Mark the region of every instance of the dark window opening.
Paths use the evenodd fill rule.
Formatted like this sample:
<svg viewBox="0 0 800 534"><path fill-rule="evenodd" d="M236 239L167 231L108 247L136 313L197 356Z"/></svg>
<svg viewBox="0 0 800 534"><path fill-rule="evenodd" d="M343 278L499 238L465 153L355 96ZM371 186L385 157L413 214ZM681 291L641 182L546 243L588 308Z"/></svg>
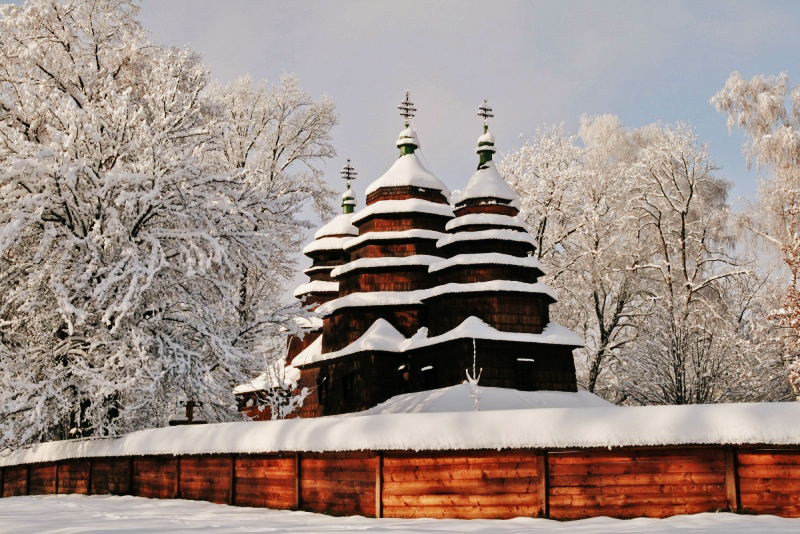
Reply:
<svg viewBox="0 0 800 534"><path fill-rule="evenodd" d="M343 377L342 382L342 398L344 402L350 402L354 399L355 379L355 373L349 373Z"/></svg>
<svg viewBox="0 0 800 534"><path fill-rule="evenodd" d="M534 364L535 362L533 358L521 357L517 359L516 365L517 373L517 389L527 391L531 391L536 389L536 369Z"/></svg>
<svg viewBox="0 0 800 534"><path fill-rule="evenodd" d="M323 406L327 404L328 390L328 382L327 376L320 374L317 379L316 388L317 388L318 400L319 405Z"/></svg>
<svg viewBox="0 0 800 534"><path fill-rule="evenodd" d="M436 373L436 368L433 366L425 366L421 368L423 387L423 389L428 390L437 388Z"/></svg>

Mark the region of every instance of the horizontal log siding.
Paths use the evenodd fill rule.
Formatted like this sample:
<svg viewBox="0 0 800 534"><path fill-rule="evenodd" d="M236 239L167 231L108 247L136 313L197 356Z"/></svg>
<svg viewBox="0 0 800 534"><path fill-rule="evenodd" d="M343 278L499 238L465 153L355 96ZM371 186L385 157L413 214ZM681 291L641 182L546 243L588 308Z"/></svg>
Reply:
<svg viewBox="0 0 800 534"><path fill-rule="evenodd" d="M74 459L60 462L58 469L58 494L89 494L89 490L91 471L91 460L87 459Z"/></svg>
<svg viewBox="0 0 800 534"><path fill-rule="evenodd" d="M29 465L17 465L3 468L3 475L2 479L3 483L2 491L0 491L0 496L4 497L23 496L28 494L28 485L27 487Z"/></svg>
<svg viewBox="0 0 800 534"><path fill-rule="evenodd" d="M448 204L448 200L439 190L407 186L396 186L394 187L383 187L367 195L366 204L370 205L376 202L384 200L403 200L413 198L428 200L435 203Z"/></svg>
<svg viewBox="0 0 800 534"><path fill-rule="evenodd" d="M415 229L421 229L441 232L445 232L445 224L453 217L422 213L398 213L394 214L375 214L358 222L359 236L368 232L393 231L403 231Z"/></svg>
<svg viewBox="0 0 800 534"><path fill-rule="evenodd" d="M242 506L263 507L275 509L294 509L296 502L295 461L295 455L258 455L238 456L235 461L235 505Z"/></svg>
<svg viewBox="0 0 800 534"><path fill-rule="evenodd" d="M413 239L391 240L373 241L368 244L363 244L350 251L352 260L364 258L403 257L414 255L423 255L442 256L436 247L436 239L414 238Z"/></svg>
<svg viewBox="0 0 800 534"><path fill-rule="evenodd" d="M10 497L29 494L87 492L91 480L91 494L131 494L144 497L209 499L215 502L228 502L232 474L235 505L374 516L382 510L383 517L504 518L539 515L549 508L549 517L559 520L606 516L621 518L656 517L730 509L740 500L742 512L800 518L800 446L774 448L699 446L691 447L616 448L612 450L533 451L529 450L477 451L364 452L239 455L207 455L174 457L94 458L4 467L0 473L0 497ZM129 486L131 464L133 468L133 492Z"/></svg>
<svg viewBox="0 0 800 534"><path fill-rule="evenodd" d="M519 213L518 209L510 206L499 204L475 204L456 208L454 211L455 216L458 217L471 214L494 214L505 215L513 217Z"/></svg>
<svg viewBox="0 0 800 534"><path fill-rule="evenodd" d="M772 450L768 449L756 450L740 449L736 458L741 507L745 513L770 514L788 517L800 517L800 450Z"/></svg>
<svg viewBox="0 0 800 534"><path fill-rule="evenodd" d="M724 449L720 448L706 449L632 450L616 449L612 451L589 452L581 451L548 454L549 516L555 519L576 519L601 516L621 518L646 517L659 517L715 511L727 508Z"/></svg>
<svg viewBox="0 0 800 534"><path fill-rule="evenodd" d="M132 494L136 496L151 498L170 499L178 497L179 490L177 476L178 464L178 457L147 456L145 457L134 457L133 462L133 475L132 479L133 485Z"/></svg>
<svg viewBox="0 0 800 534"><path fill-rule="evenodd" d="M57 493L57 465L54 461L50 463L32 464L30 469L28 495L40 495L53 494Z"/></svg>
<svg viewBox="0 0 800 534"><path fill-rule="evenodd" d="M361 292L390 291L408 291L429 288L435 280L428 273L428 265L414 266L370 268L369 270L361 270L348 272L338 278L339 282L340 296L344 296L352 293Z"/></svg>
<svg viewBox="0 0 800 534"><path fill-rule="evenodd" d="M429 306L429 337L438 336L455 328L470 316L475 316L499 331L540 334L549 321L549 305L553 300L548 296L539 293L499 292L465 293L449 293L426 299L425 303Z"/></svg>
<svg viewBox="0 0 800 534"><path fill-rule="evenodd" d="M191 500L200 500L223 504L230 503L232 485L231 478L233 468L231 463L234 459L229 455L211 455L209 456L189 456L181 458L180 469L179 498Z"/></svg>
<svg viewBox="0 0 800 534"><path fill-rule="evenodd" d="M523 257L535 251L535 246L528 242L497 239L485 239L481 240L472 240L456 241L438 249L438 254L448 258L464 254L474 254L495 253L511 255L512 256Z"/></svg>
<svg viewBox="0 0 800 534"><path fill-rule="evenodd" d="M301 453L300 486L301 490L300 501L303 510L334 515L358 515L375 517L375 475L378 458L374 453L345 452L341 453Z"/></svg>
<svg viewBox="0 0 800 534"><path fill-rule="evenodd" d="M526 451L484 452L384 453L382 501L384 518L432 517L437 518L486 518L503 519L524 516L538 516L540 511L537 493L538 475L535 457Z"/></svg>
<svg viewBox="0 0 800 534"><path fill-rule="evenodd" d="M122 457L120 458L96 458L92 460L91 485L91 494L98 494L127 495L133 494L130 487L131 477L130 469L132 462L131 458Z"/></svg>
<svg viewBox="0 0 800 534"><path fill-rule="evenodd" d="M533 267L525 267L501 265L455 265L438 271L434 273L437 278L437 285L443 285L449 283L468 283L485 282L491 280L504 280L517 281L527 283L536 283L539 277L543 274L540 269Z"/></svg>

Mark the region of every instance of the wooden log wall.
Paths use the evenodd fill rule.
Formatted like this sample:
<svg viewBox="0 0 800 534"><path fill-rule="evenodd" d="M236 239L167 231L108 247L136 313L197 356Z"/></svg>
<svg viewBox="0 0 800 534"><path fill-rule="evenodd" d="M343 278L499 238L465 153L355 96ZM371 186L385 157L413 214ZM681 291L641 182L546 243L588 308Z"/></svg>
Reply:
<svg viewBox="0 0 800 534"><path fill-rule="evenodd" d="M612 450L552 450L295 453L238 455L234 454L75 459L0 468L0 497L62 493L135 495L144 497L193 499L234 505L302 510L341 515L362 515L370 517L509 518L521 516L572 519L605 516L620 518L658 517L716 511L800 517L800 447L697 446L685 447L616 448Z"/></svg>

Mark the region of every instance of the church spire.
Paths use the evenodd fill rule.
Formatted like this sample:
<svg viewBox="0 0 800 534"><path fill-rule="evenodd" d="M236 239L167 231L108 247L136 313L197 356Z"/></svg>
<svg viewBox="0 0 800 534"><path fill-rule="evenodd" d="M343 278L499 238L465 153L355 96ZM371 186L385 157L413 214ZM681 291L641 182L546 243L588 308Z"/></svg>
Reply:
<svg viewBox="0 0 800 534"><path fill-rule="evenodd" d="M398 107L400 114L405 120L405 128L401 133L395 145L400 149L401 157L413 153L415 149L420 146L414 130L410 125L410 119L414 117L416 109L410 99L410 91L407 89L404 99Z"/></svg>
<svg viewBox="0 0 800 534"><path fill-rule="evenodd" d="M354 208L356 204L356 200L355 195L351 188L351 181L356 178L357 174L355 170L351 165L351 161L349 158L341 171L341 175L346 181L347 185L347 189L342 196L342 206L344 214L350 214L354 212Z"/></svg>
<svg viewBox="0 0 800 534"><path fill-rule="evenodd" d="M494 116L492 108L488 104L485 98L483 104L479 107L479 111L478 115L484 119L484 133L478 139L478 146L476 150L480 157L478 169L485 168L488 163L492 160L492 155L495 151L494 145L495 143L494 136L488 131L488 119Z"/></svg>

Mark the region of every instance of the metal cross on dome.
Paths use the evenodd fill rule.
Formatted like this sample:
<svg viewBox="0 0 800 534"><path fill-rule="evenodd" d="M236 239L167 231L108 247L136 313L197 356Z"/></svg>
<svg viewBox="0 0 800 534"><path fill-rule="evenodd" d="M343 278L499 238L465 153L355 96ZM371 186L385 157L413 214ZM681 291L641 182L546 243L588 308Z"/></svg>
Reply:
<svg viewBox="0 0 800 534"><path fill-rule="evenodd" d="M413 105L414 105L410 100L410 90L406 90L405 99L397 108L401 111L400 115L405 118L406 122L406 126L408 126L409 120L414 117L417 110Z"/></svg>
<svg viewBox="0 0 800 534"><path fill-rule="evenodd" d="M494 116L492 112L492 108L488 104L487 99L484 99L483 104L479 107L479 111L478 116L483 117L484 119L484 124L488 123L488 119Z"/></svg>
<svg viewBox="0 0 800 534"><path fill-rule="evenodd" d="M357 175L357 173L351 165L351 160L347 159L346 165L342 168L341 173L342 178L348 181L355 179Z"/></svg>

